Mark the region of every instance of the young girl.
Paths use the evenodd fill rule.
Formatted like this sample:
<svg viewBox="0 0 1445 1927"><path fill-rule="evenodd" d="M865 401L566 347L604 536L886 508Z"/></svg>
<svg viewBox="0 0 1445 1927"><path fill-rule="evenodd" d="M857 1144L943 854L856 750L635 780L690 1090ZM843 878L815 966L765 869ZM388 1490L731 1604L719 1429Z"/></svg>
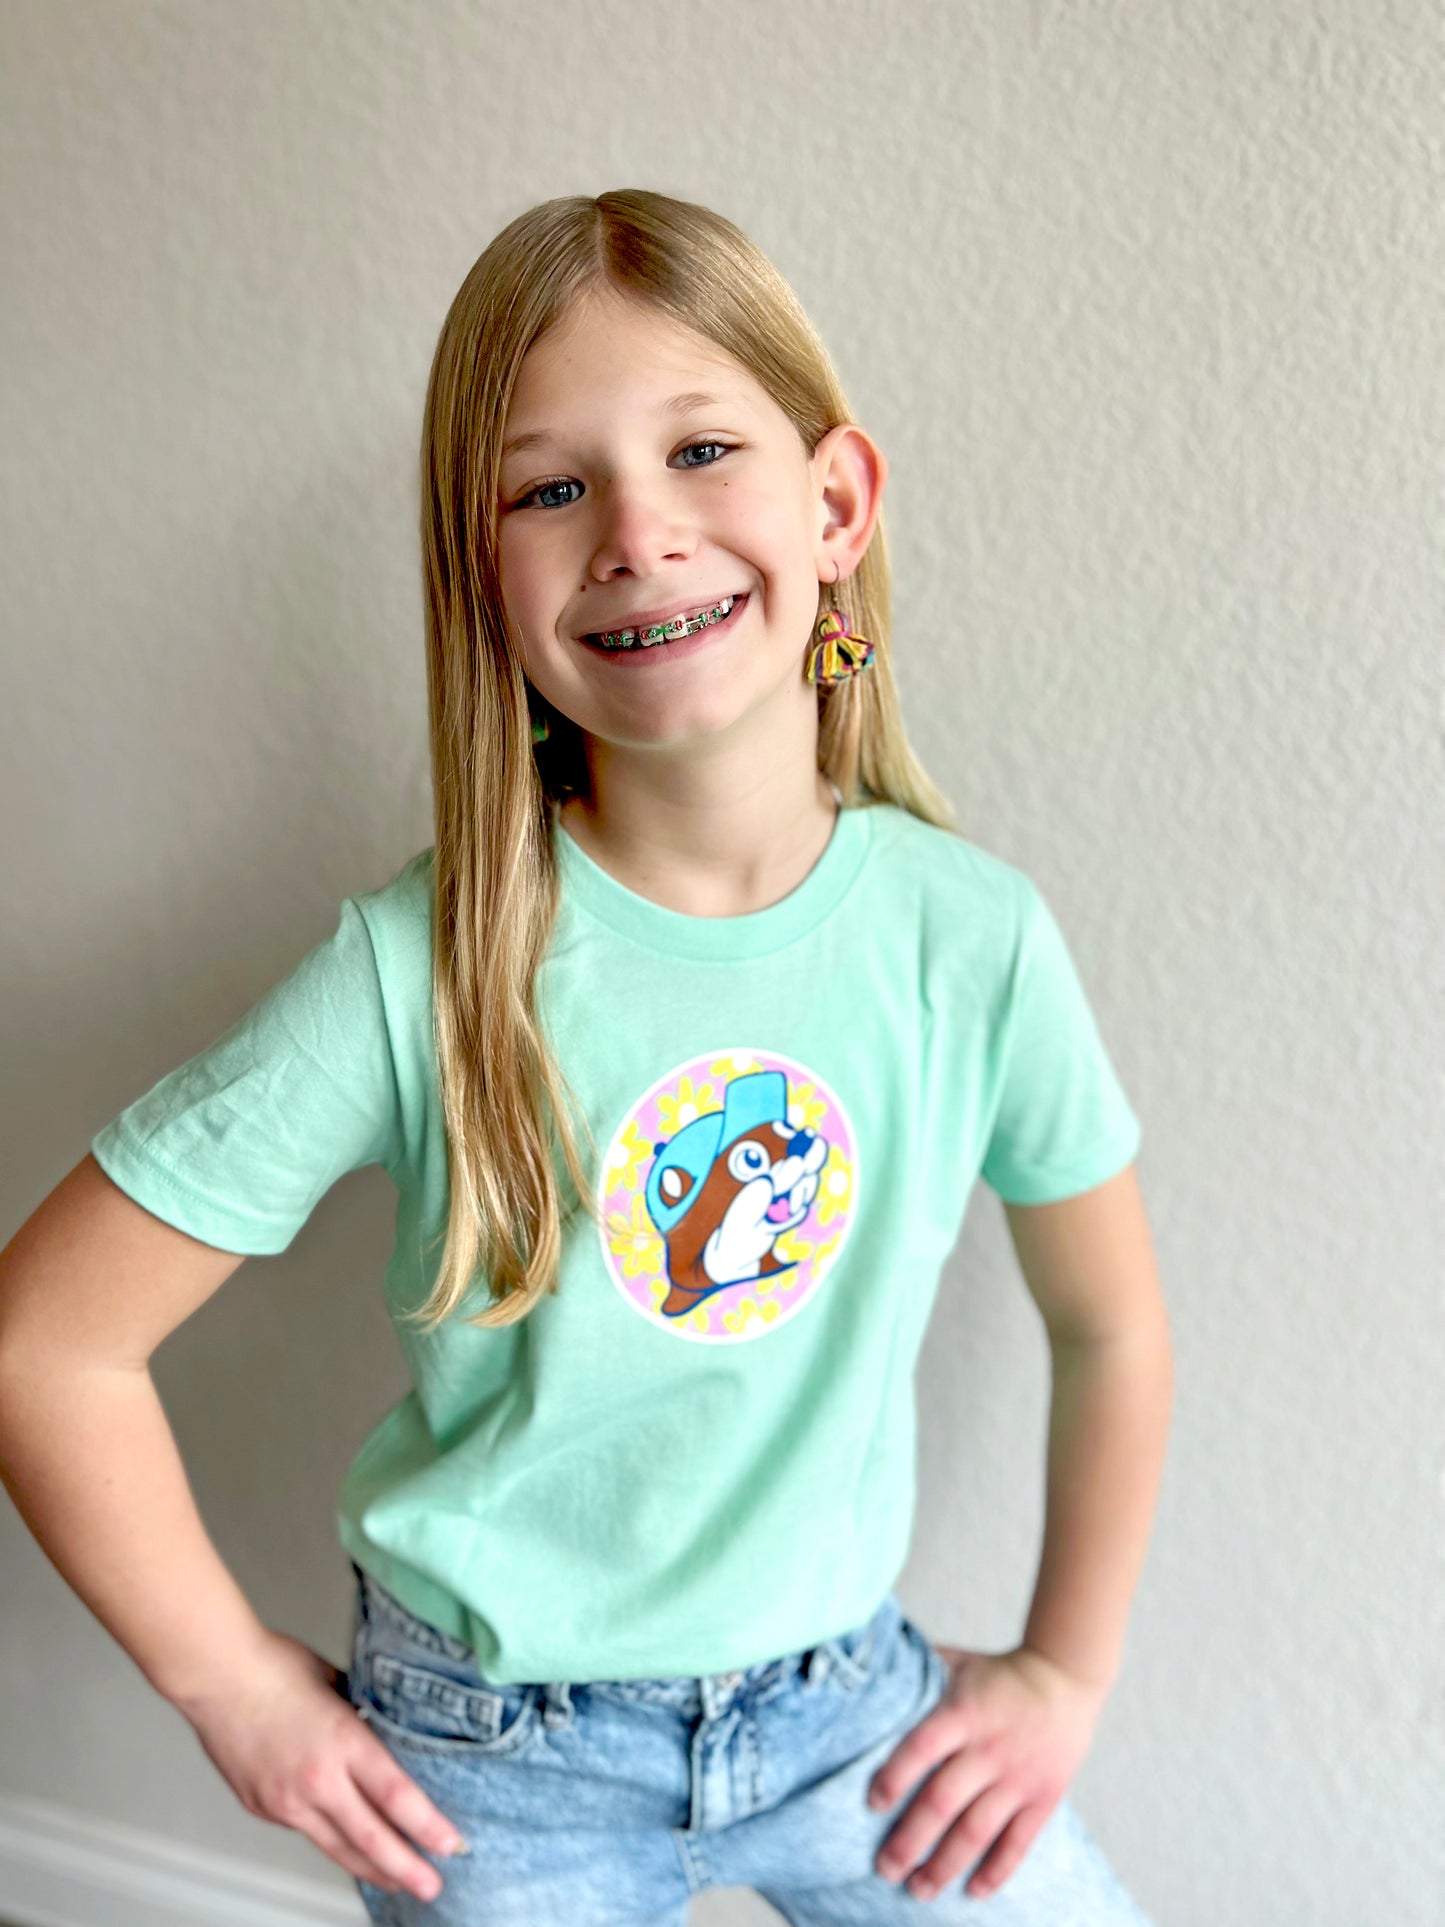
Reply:
<svg viewBox="0 0 1445 1927"><path fill-rule="evenodd" d="M1116 1673L1162 1460L1171 1384L1168 1335L1133 1165L1141 1137L1051 910L1025 874L964 839L906 743L891 666L880 449L854 421L826 353L787 285L734 225L699 206L636 190L546 202L507 226L471 269L443 325L425 403L422 512L436 840L381 887L344 900L336 929L227 1033L120 1113L0 1256L5 1481L55 1566L178 1709L249 1811L299 1830L352 1875L377 1922L679 1924L700 1889L751 1886L792 1923L984 1920L1033 1927L1143 1921L1066 1797ZM380 1162L400 1193L385 1297L415 1385L366 1438L342 1486L337 1525L358 1586L349 1672L258 1621L203 1530L146 1367L154 1347L250 1255L283 1251L342 1173ZM915 1488L914 1365L976 1175L1002 1198L1025 1278L1047 1324L1054 1370L1044 1557L1021 1644L993 1655L929 1643L891 1590L909 1549Z"/></svg>

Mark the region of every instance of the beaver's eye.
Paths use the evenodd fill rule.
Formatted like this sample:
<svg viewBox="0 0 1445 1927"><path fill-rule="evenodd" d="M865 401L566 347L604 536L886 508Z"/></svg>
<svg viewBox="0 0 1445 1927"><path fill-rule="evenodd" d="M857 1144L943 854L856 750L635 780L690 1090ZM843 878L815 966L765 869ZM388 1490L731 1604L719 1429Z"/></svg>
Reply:
<svg viewBox="0 0 1445 1927"><path fill-rule="evenodd" d="M728 1155L727 1165L730 1175L740 1180L746 1180L756 1176L770 1168L768 1156L762 1147L753 1141L745 1139L733 1146Z"/></svg>

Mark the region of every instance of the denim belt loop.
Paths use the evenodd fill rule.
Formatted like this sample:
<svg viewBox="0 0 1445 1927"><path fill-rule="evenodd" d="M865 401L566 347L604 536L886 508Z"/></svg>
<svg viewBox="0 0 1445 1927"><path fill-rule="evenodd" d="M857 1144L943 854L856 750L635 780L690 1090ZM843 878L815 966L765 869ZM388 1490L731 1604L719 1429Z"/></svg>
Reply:
<svg viewBox="0 0 1445 1927"><path fill-rule="evenodd" d="M820 1683L827 1677L831 1656L824 1644L809 1650L804 1656L801 1670L806 1681L811 1685Z"/></svg>
<svg viewBox="0 0 1445 1927"><path fill-rule="evenodd" d="M571 1699L569 1682L550 1682L543 1685L544 1704L543 1717L545 1725L550 1729L567 1726L571 1721L575 1710Z"/></svg>

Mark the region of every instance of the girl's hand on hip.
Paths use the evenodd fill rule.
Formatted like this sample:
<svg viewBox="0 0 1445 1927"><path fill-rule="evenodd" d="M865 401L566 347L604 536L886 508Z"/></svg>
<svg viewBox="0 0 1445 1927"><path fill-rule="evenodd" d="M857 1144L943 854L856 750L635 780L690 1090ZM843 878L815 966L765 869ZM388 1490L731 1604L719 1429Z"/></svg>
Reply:
<svg viewBox="0 0 1445 1927"><path fill-rule="evenodd" d="M345 1698L344 1674L296 1638L268 1630L265 1641L238 1666L234 1685L225 1692L176 1703L197 1734L204 1749L249 1813L301 1832L349 1874L389 1890L406 1889L425 1901L443 1890L438 1872L412 1849L411 1840L441 1855L464 1847L455 1828L404 1771Z"/></svg>
<svg viewBox="0 0 1445 1927"><path fill-rule="evenodd" d="M1024 1646L998 1655L936 1645L951 1675L937 1706L903 1739L872 1779L868 1804L880 1809L891 1805L937 1766L886 1839L874 1866L883 1877L898 1880L917 1867L907 1889L919 1898L930 1898L992 1844L992 1850L967 1883L966 1892L975 1899L993 1893L1011 1876L1065 1792L1089 1748L1107 1689L1077 1680L1052 1661Z"/></svg>

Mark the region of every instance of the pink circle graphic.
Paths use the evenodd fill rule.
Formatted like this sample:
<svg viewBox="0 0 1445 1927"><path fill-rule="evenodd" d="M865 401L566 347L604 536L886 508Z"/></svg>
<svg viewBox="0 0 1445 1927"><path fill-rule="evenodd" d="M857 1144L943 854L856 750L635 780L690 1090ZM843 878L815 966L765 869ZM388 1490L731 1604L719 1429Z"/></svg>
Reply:
<svg viewBox="0 0 1445 1927"><path fill-rule="evenodd" d="M630 1108L603 1157L598 1185L603 1259L622 1297L648 1321L695 1342L730 1342L760 1337L784 1324L808 1303L842 1252L857 1212L857 1141L838 1095L805 1065L772 1052L728 1046L688 1059L662 1076Z"/></svg>

